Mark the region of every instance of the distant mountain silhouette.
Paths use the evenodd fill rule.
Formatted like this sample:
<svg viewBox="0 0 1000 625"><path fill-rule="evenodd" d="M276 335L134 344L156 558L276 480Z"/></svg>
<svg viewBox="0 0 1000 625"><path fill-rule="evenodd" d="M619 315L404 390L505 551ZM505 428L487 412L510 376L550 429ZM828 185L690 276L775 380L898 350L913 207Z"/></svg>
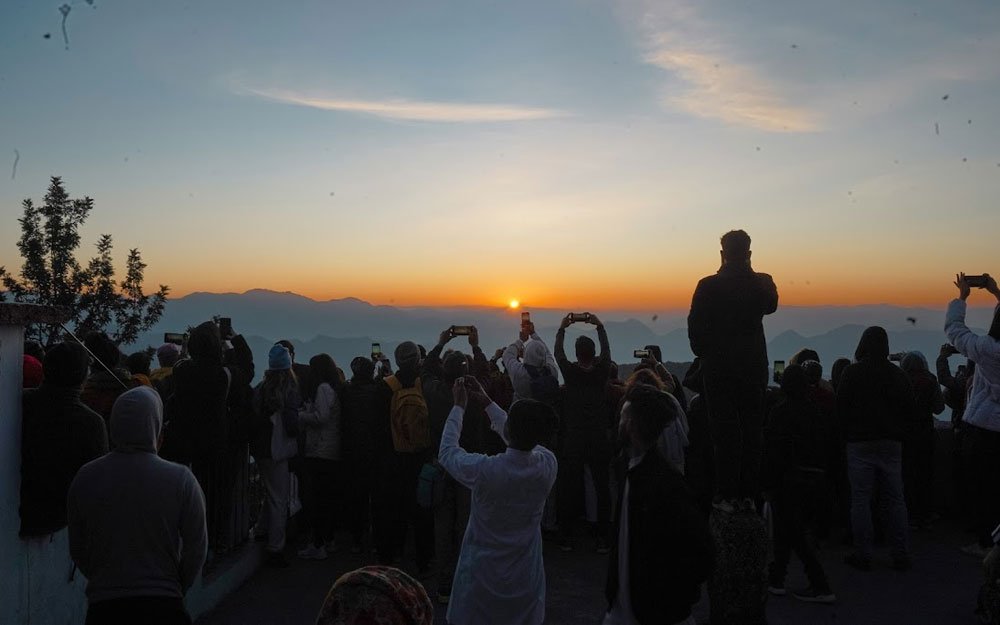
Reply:
<svg viewBox="0 0 1000 625"><path fill-rule="evenodd" d="M370 304L355 298L318 301L293 293L256 289L242 293L196 293L169 301L163 317L154 331L144 334L132 348L160 345L164 332L182 331L216 315L232 317L234 328L248 338L254 351L259 374L266 368L266 353L275 340L286 338L295 343L297 361L304 362L317 353L329 353L346 372L353 356L368 354L373 340L381 343L383 351L389 354L402 340L414 340L430 348L441 331L451 325L473 324L479 328L483 348L488 354L516 339L521 311L486 307L400 307ZM921 350L932 362L943 339L943 311L879 305L847 307L784 307L764 321L769 340L769 358L783 361L803 347L817 349L827 370L835 357L852 355L864 326L881 325L889 331L892 351ZM658 344L668 360L682 363L692 359L687 337L685 311L665 311L654 321L651 314L605 311L599 312L608 330L614 359L621 364L633 362L632 351L648 344ZM567 310L531 309L531 315L541 336L552 349L558 323ZM596 338L593 327L577 324L567 332L566 351L573 358L573 341L583 331ZM979 327L987 326L992 309L970 309L970 323ZM468 352L468 342L460 336L449 345ZM916 325L906 321L907 317L915 317Z"/></svg>

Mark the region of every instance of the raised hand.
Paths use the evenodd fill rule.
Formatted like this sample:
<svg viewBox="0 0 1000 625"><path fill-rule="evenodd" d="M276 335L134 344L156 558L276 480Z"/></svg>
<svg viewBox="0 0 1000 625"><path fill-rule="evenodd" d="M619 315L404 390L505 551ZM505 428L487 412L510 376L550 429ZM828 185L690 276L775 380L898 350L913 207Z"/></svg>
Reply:
<svg viewBox="0 0 1000 625"><path fill-rule="evenodd" d="M445 330L440 333L439 338L438 345L445 346L453 337L453 326Z"/></svg>
<svg viewBox="0 0 1000 625"><path fill-rule="evenodd" d="M467 408L468 400L468 394L465 383L465 378L458 378L453 385L453 395L454 405L463 409Z"/></svg>
<svg viewBox="0 0 1000 625"><path fill-rule="evenodd" d="M955 285L959 290L959 298L964 301L967 300L972 291L964 273L960 273L956 275Z"/></svg>
<svg viewBox="0 0 1000 625"><path fill-rule="evenodd" d="M478 329L472 325L470 333L468 337L469 344L474 348L479 346L479 338Z"/></svg>

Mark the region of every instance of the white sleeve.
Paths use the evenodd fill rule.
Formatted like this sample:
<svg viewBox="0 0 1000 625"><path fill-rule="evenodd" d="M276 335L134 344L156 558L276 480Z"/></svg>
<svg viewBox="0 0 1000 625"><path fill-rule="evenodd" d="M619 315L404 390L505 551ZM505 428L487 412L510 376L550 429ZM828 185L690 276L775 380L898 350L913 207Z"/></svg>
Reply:
<svg viewBox="0 0 1000 625"><path fill-rule="evenodd" d="M479 475L481 466L487 461L488 456L481 454L473 454L467 452L459 446L459 442L464 418L464 409L454 405L446 421L442 434L438 457L439 464L459 483L469 488L473 488Z"/></svg>
<svg viewBox="0 0 1000 625"><path fill-rule="evenodd" d="M948 306L946 317L945 331L951 344L962 354L974 362L983 362L1000 358L1000 343L989 336L980 336L973 333L965 324L965 319L967 306L966 302L960 299L954 299Z"/></svg>

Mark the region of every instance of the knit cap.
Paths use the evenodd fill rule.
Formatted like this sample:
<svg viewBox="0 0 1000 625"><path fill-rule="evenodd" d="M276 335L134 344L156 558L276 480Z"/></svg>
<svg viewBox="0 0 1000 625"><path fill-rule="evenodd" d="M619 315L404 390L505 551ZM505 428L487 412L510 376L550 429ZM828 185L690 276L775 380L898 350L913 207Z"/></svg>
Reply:
<svg viewBox="0 0 1000 625"><path fill-rule="evenodd" d="M276 344L270 349L268 357L268 366L269 370L287 370L292 368L292 360L288 351L284 346Z"/></svg>

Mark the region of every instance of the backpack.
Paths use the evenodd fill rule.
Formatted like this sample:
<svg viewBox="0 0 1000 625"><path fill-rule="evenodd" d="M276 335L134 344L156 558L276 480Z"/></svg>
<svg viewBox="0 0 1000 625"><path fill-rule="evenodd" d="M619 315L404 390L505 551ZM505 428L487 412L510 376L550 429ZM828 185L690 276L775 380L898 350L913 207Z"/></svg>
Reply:
<svg viewBox="0 0 1000 625"><path fill-rule="evenodd" d="M394 449L398 452L413 452L422 450L430 446L429 422L428 417L429 413L427 404L422 393L420 378L417 378L413 387L404 389L396 376L390 376L384 379L386 383L392 391L390 410L390 423Z"/></svg>
<svg viewBox="0 0 1000 625"><path fill-rule="evenodd" d="M559 394L559 382L551 372L548 367L538 367L526 365L525 368L528 372L531 379L530 386L532 399L554 407L557 403Z"/></svg>

